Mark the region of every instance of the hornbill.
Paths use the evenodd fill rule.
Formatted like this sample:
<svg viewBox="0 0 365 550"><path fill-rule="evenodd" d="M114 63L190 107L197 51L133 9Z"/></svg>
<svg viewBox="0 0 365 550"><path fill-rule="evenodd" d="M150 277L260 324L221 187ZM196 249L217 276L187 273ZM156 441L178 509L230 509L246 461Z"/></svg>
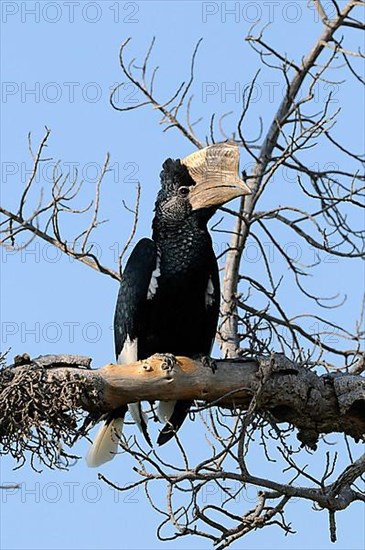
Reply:
<svg viewBox="0 0 365 550"><path fill-rule="evenodd" d="M152 225L152 239L144 238L137 243L129 258L124 271L117 300L114 321L115 350L118 363L124 364L147 358L156 353L169 353L182 356L195 357L209 356L213 345L218 321L220 296L218 267L207 225L209 220L219 206L234 198L250 193L248 186L238 177L239 149L235 144L224 143L210 146L181 160L168 159L164 162L160 176L161 186L155 205L155 214ZM116 452L127 406L108 414L88 454L87 461L90 466L97 466L113 458ZM157 442L161 445L168 441L181 426L192 403L188 401L160 402L158 409L158 417L165 425L159 435ZM149 441L146 425L146 417L139 404L133 404L128 406L133 418Z"/></svg>

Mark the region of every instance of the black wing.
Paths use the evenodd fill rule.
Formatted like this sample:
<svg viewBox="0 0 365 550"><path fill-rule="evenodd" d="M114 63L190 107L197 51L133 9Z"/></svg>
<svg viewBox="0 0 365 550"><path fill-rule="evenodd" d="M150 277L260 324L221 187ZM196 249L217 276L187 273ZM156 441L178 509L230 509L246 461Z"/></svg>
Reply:
<svg viewBox="0 0 365 550"><path fill-rule="evenodd" d="M210 355L214 344L219 315L220 297L220 285L217 261L213 254L209 275L208 283L205 295L205 303L206 313L204 327L204 334L201 335L202 341L202 355ZM162 445L169 441L179 429L183 423L193 403L192 401L177 401L175 405L173 413L168 422L162 429L158 437L157 444Z"/></svg>
<svg viewBox="0 0 365 550"><path fill-rule="evenodd" d="M118 295L114 319L114 327L115 349L117 359L124 350L129 347L134 347L136 357L130 359L134 361L138 359L137 342L143 320L143 313L153 272L156 267L157 257L157 251L155 242L150 239L144 238L137 243L129 258L123 273L120 288Z"/></svg>

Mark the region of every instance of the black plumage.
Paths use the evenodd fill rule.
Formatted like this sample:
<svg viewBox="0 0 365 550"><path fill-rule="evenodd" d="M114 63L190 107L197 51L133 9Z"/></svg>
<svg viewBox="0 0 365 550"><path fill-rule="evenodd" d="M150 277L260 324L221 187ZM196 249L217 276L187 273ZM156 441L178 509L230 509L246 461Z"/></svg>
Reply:
<svg viewBox="0 0 365 550"><path fill-rule="evenodd" d="M152 239L145 238L139 241L133 250L124 269L116 306L114 321L115 350L118 363L125 364L146 358L156 353L167 353L192 357L210 355L218 322L220 294L218 268L207 224L217 207L234 198L249 193L249 189L237 175L239 152L237 145L220 144L211 146L188 157L182 161L169 159L164 162L161 174L161 188L157 196L152 227ZM90 449L87 460L90 466L97 466L112 458L117 451L125 410L121 409L120 416L116 410L108 417ZM166 423L159 435L158 443L162 444L169 440L180 427L190 408L191 402L181 402L172 403L171 411L165 402L161 410ZM132 404L127 407L149 443L149 438L146 428L146 418L139 404ZM189 171L186 165L188 158L191 165Z"/></svg>
<svg viewBox="0 0 365 550"><path fill-rule="evenodd" d="M206 223L214 212L212 208L193 211L189 199L189 190L194 183L186 167L177 160L168 159L164 164L161 179L162 187L156 202L152 239L142 239L135 247L126 265L117 301L114 324L116 352L118 358L126 342L136 342L137 350L136 359L144 359L155 353L168 353L193 357L203 355L209 355L214 341L219 311L219 280L217 263ZM166 442L183 421L191 403L179 402L175 407L174 416L170 418L171 425L164 428L158 440L159 444ZM152 273L157 270L157 274L151 286Z"/></svg>

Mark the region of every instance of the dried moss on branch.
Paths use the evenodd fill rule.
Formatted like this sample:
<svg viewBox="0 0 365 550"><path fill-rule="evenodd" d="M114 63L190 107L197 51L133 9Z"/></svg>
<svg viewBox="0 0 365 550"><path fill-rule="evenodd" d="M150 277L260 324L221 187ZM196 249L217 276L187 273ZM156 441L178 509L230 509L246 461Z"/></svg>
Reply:
<svg viewBox="0 0 365 550"><path fill-rule="evenodd" d="M275 423L288 422L298 429L298 439L310 448L315 448L319 435L324 433L341 432L357 440L363 439L365 432L365 379L359 375L341 374L319 376L304 366L291 361L279 353L257 359L217 360L214 372L200 361L169 355L155 355L146 360L127 365L109 364L97 370L90 370L91 359L79 356L44 356L32 360L25 355L0 372L0 434L4 452L8 452L19 460L24 460L27 451L42 457L44 463L50 466L57 466L62 442L70 446L80 433L80 423L84 411L101 414L131 402L181 399L196 400L207 406L219 406L241 411L254 407L257 413L269 413Z"/></svg>

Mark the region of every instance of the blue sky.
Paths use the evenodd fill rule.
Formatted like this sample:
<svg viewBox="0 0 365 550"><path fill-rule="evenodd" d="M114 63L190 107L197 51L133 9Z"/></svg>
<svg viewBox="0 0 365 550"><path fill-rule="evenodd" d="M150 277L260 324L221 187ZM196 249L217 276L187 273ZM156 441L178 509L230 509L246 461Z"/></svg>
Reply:
<svg viewBox="0 0 365 550"><path fill-rule="evenodd" d="M244 39L256 19L272 25L267 29L267 39L299 62L321 31L316 12L304 1L290 2L2 2L2 203L13 208L32 166L27 147L27 133L31 130L35 145L42 139L45 125L52 130L47 154L61 161L62 168L77 167L86 181L82 199L92 197L96 175L108 151L111 156L111 171L104 182L101 212L110 222L102 226L95 240L103 262L116 270L115 252L127 239L133 219L123 208L122 200L133 206L137 180L142 184L141 212L136 238L149 234L160 166L166 157L183 157L194 149L175 129L163 134L157 113L147 107L121 115L109 106L109 89L123 80L118 61L120 43L130 36L129 57L141 60L153 36L157 36L151 63L160 65L155 87L160 102L166 101L181 82L189 77L191 53L200 37L204 37L197 59L192 116L204 118L196 130L202 140L208 132L211 113L234 112L226 120L226 132L232 131L240 109L241 93L257 71L259 61ZM27 466L13 472L14 462L1 456L1 483L22 482L21 491L1 493L1 548L19 550L48 549L52 550L174 548L209 548L207 541L186 539L164 544L154 537L158 519L148 505L142 490L125 494L112 492L81 459L69 472L45 470L38 475ZM42 242L33 241L28 249L17 253L1 250L2 286L2 349L11 347L10 356L25 352L33 356L49 353L74 353L92 356L95 368L113 360L112 318L118 283L56 253ZM339 542L333 546L328 539L327 514L311 511L308 503L295 502L288 515L298 534L286 538L274 527L255 532L232 548L358 549L364 546L363 509L357 504L338 515ZM362 286L363 272L355 261L352 268L339 262L329 264L323 260L312 283L317 289L345 293L349 296L341 317L348 326L353 326L359 312L359 294L351 291ZM346 143L360 151L363 147L362 115L361 88L325 83L316 89L318 107L332 88L335 105L343 106L336 131L349 134ZM260 78L246 129L248 140L257 136L259 115L267 124L283 94L283 84L278 75L265 69ZM133 480L130 461L120 456L102 471L119 485ZM277 177L272 191L263 199L262 207L285 200L290 191L284 177ZM289 284L286 303L293 313L305 308ZM193 448L199 431L191 425L184 427L185 448ZM309 159L309 163L339 162L323 148ZM39 187L48 185L52 163L43 169ZM78 222L65 219L65 234L75 234ZM126 104L134 99L130 88L122 88L121 101ZM256 460L260 472L270 474L270 467L261 456ZM320 469L322 461L316 454L306 457L312 467ZM247 251L247 270L254 273L257 265ZM89 444L80 441L75 452L83 456ZM249 159L242 155L241 166L249 168ZM342 449L339 435L329 438ZM274 260L274 268L280 272L282 265ZM312 251L300 249L306 258Z"/></svg>

